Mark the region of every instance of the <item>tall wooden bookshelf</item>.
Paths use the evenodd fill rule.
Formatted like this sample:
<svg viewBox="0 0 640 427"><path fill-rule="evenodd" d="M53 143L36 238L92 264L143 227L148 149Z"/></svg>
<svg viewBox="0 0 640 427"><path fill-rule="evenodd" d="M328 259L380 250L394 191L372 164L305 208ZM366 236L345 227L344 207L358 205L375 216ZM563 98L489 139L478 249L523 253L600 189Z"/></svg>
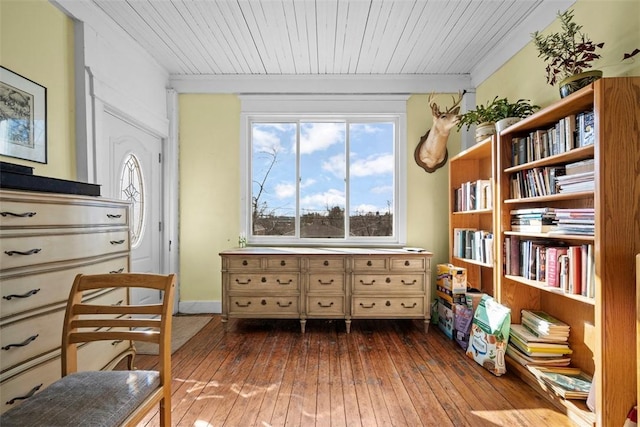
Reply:
<svg viewBox="0 0 640 427"><path fill-rule="evenodd" d="M512 323L519 323L522 309L542 310L571 325L570 342L573 365L594 376L596 410L593 414L582 401L559 399L539 388L535 379L525 368L514 362L509 367L566 411L570 416L581 424L595 424L599 426L622 425L628 412L636 402L637 376L637 359L635 354L636 326L635 254L640 253L640 77L619 78L604 78L557 102L501 132L497 139L495 259L499 262L496 267L496 299L512 309ZM514 236L523 239L542 240L552 245L562 243L569 245L593 245L595 266L594 297L564 293L549 287L545 283L514 275L506 275L502 261L506 255L503 245L505 238ZM520 164L514 165L512 153L514 140L555 125L566 117L590 110L594 111L594 144ZM595 167L595 190L531 197L513 197L510 178L521 171L562 165L593 158ZM593 235L512 232L510 210L542 207L565 208L595 208L595 231ZM452 219L451 228L459 223Z"/></svg>
<svg viewBox="0 0 640 427"><path fill-rule="evenodd" d="M449 225L450 223L449 256L450 263L467 269L468 285L490 295L495 295L494 283L495 249L489 259L476 253L476 257L454 252L455 241L459 238L456 234L456 230L476 230L494 234L495 180L494 180L496 168L495 149L495 138L487 138L450 159L449 173L450 193ZM477 186L489 183L489 187L478 190ZM470 203L470 199L476 201ZM495 235L493 239L495 247ZM465 199L463 204L461 199Z"/></svg>

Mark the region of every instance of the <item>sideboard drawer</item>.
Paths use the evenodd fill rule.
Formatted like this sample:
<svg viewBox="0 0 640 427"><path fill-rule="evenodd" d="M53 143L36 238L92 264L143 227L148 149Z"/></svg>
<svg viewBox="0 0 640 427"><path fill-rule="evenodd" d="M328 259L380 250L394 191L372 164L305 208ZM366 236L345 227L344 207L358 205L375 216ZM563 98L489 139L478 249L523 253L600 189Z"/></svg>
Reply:
<svg viewBox="0 0 640 427"><path fill-rule="evenodd" d="M354 271L384 270L388 269L388 261L386 257L354 257L353 262L353 267Z"/></svg>
<svg viewBox="0 0 640 427"><path fill-rule="evenodd" d="M346 267L346 257L313 257L309 259L309 270L317 271L330 270L344 270Z"/></svg>
<svg viewBox="0 0 640 427"><path fill-rule="evenodd" d="M249 296L231 296L230 299L229 313L235 315L252 315L271 316L275 317L282 316L284 317L299 316L299 296L267 296L263 297Z"/></svg>
<svg viewBox="0 0 640 427"><path fill-rule="evenodd" d="M261 267L261 261L259 257L228 257L228 269L231 270L243 271L248 270L259 270Z"/></svg>
<svg viewBox="0 0 640 427"><path fill-rule="evenodd" d="M44 389L55 381L60 378L61 366L61 362L59 357L54 357L49 360L24 371L0 383L1 412L4 412L11 408L20 404L26 397Z"/></svg>
<svg viewBox="0 0 640 427"><path fill-rule="evenodd" d="M424 292L424 274L395 274L382 274L354 275L354 281L353 285L354 291L381 292L390 292L394 293L411 292Z"/></svg>
<svg viewBox="0 0 640 427"><path fill-rule="evenodd" d="M342 317L346 315L345 295L329 295L325 296L313 295L308 296L307 312L310 316L321 317L325 316L330 317Z"/></svg>
<svg viewBox="0 0 640 427"><path fill-rule="evenodd" d="M415 271L426 271L430 266L426 265L430 260L423 257L409 257L405 258L391 258L391 270L398 271L408 271L406 270Z"/></svg>
<svg viewBox="0 0 640 427"><path fill-rule="evenodd" d="M321 274L309 274L309 292L337 292L344 293L345 287L344 273L335 272L335 273L328 272Z"/></svg>
<svg viewBox="0 0 640 427"><path fill-rule="evenodd" d="M127 251L129 250L129 234L127 229L103 232L58 234L17 237L6 237L2 239L2 251L0 260L2 264L2 270L53 262L76 259Z"/></svg>
<svg viewBox="0 0 640 427"><path fill-rule="evenodd" d="M424 315L424 297L353 297L352 315L355 317L369 317L373 318L380 317L420 317Z"/></svg>
<svg viewBox="0 0 640 427"><path fill-rule="evenodd" d="M7 318L42 306L66 303L73 280L78 273L88 274L117 273L127 272L129 267L128 256L121 256L110 259L79 263L69 263L63 266L50 269L43 269L39 271L1 276L2 284L0 291L1 295L0 302L0 319L3 320Z"/></svg>
<svg viewBox="0 0 640 427"><path fill-rule="evenodd" d="M266 268L270 270L274 270L278 271L283 270L299 270L300 266L300 257L266 257Z"/></svg>
<svg viewBox="0 0 640 427"><path fill-rule="evenodd" d="M298 273L259 274L243 274L229 273L229 289L233 291L288 291L286 292L299 290L299 277Z"/></svg>

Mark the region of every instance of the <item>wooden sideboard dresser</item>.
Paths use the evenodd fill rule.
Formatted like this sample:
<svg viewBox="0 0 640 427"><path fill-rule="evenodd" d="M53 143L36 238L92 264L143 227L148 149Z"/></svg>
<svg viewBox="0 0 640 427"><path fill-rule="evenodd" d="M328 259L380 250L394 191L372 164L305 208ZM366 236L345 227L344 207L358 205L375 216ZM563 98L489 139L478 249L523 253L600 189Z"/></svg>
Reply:
<svg viewBox="0 0 640 427"><path fill-rule="evenodd" d="M299 318L304 333L307 319L323 318L344 319L349 333L352 319L410 318L423 319L426 333L430 319L431 283L431 252L412 252L401 249L251 247L227 250L220 253L222 261L222 321L226 323L229 318Z"/></svg>
<svg viewBox="0 0 640 427"><path fill-rule="evenodd" d="M101 198L47 193L0 190L0 383L1 413L61 378L60 347L64 310L74 278L79 273L117 273L129 271L130 248L129 235L129 203ZM79 352L79 366L81 370L111 368L125 356L134 357L132 342L101 342L82 346ZM124 290L108 289L85 295L86 299L114 305L127 301L128 296Z"/></svg>

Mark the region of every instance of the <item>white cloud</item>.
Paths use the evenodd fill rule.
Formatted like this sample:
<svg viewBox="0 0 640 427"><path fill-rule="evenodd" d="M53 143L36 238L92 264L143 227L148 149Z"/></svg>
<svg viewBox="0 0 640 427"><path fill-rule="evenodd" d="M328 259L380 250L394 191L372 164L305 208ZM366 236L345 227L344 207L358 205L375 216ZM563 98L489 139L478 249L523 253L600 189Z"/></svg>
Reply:
<svg viewBox="0 0 640 427"><path fill-rule="evenodd" d="M300 199L300 203L302 210L319 210L323 211L328 207L330 208L336 206L345 206L345 196L344 192L336 189L328 189L326 192L313 194Z"/></svg>
<svg viewBox="0 0 640 427"><path fill-rule="evenodd" d="M367 123L364 123L360 124L353 124L349 127L352 132L368 134L373 134L381 132L383 130L379 126L373 125Z"/></svg>
<svg viewBox="0 0 640 427"><path fill-rule="evenodd" d="M394 162L394 158L392 154L385 154L379 155L370 156L365 159L352 160L350 168L350 175L353 177L362 177L389 173L393 173Z"/></svg>
<svg viewBox="0 0 640 427"><path fill-rule="evenodd" d="M372 187L371 191L372 193L377 194L393 194L393 186L389 185L387 186Z"/></svg>
<svg viewBox="0 0 640 427"><path fill-rule="evenodd" d="M344 155L340 154L330 157L327 161L323 161L321 166L322 170L326 171L332 174L340 179L344 179L346 174L345 169L345 162Z"/></svg>
<svg viewBox="0 0 640 427"><path fill-rule="evenodd" d="M311 123L302 125L301 129L300 154L310 154L316 151L324 150L335 144L344 142L344 124L338 123Z"/></svg>
<svg viewBox="0 0 640 427"><path fill-rule="evenodd" d="M289 183L280 183L275 186L275 194L278 199L282 199L295 196L296 190L295 184Z"/></svg>
<svg viewBox="0 0 640 427"><path fill-rule="evenodd" d="M272 151L281 152L283 149L280 139L276 134L272 132L266 131L260 128L254 128L252 134L252 138L253 148L254 152L274 152Z"/></svg>

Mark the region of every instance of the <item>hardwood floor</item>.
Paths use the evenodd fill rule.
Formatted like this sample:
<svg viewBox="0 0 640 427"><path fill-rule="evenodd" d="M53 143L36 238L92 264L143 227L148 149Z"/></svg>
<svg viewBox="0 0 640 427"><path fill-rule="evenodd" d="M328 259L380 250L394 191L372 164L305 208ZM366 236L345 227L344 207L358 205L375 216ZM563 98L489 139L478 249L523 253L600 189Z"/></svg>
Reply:
<svg viewBox="0 0 640 427"><path fill-rule="evenodd" d="M433 325L425 335L421 323L407 320L353 320L350 334L346 334L343 321L309 320L306 334L301 334L297 320L229 320L229 332L224 332L219 316L213 316L211 321L190 341L173 354L172 424L179 426L212 427L281 426L510 426L573 426L568 418L511 373L497 378L468 358L456 343L448 339ZM153 369L156 357L139 355L135 363L138 369ZM157 413L148 416L141 425L156 426L159 422Z"/></svg>

